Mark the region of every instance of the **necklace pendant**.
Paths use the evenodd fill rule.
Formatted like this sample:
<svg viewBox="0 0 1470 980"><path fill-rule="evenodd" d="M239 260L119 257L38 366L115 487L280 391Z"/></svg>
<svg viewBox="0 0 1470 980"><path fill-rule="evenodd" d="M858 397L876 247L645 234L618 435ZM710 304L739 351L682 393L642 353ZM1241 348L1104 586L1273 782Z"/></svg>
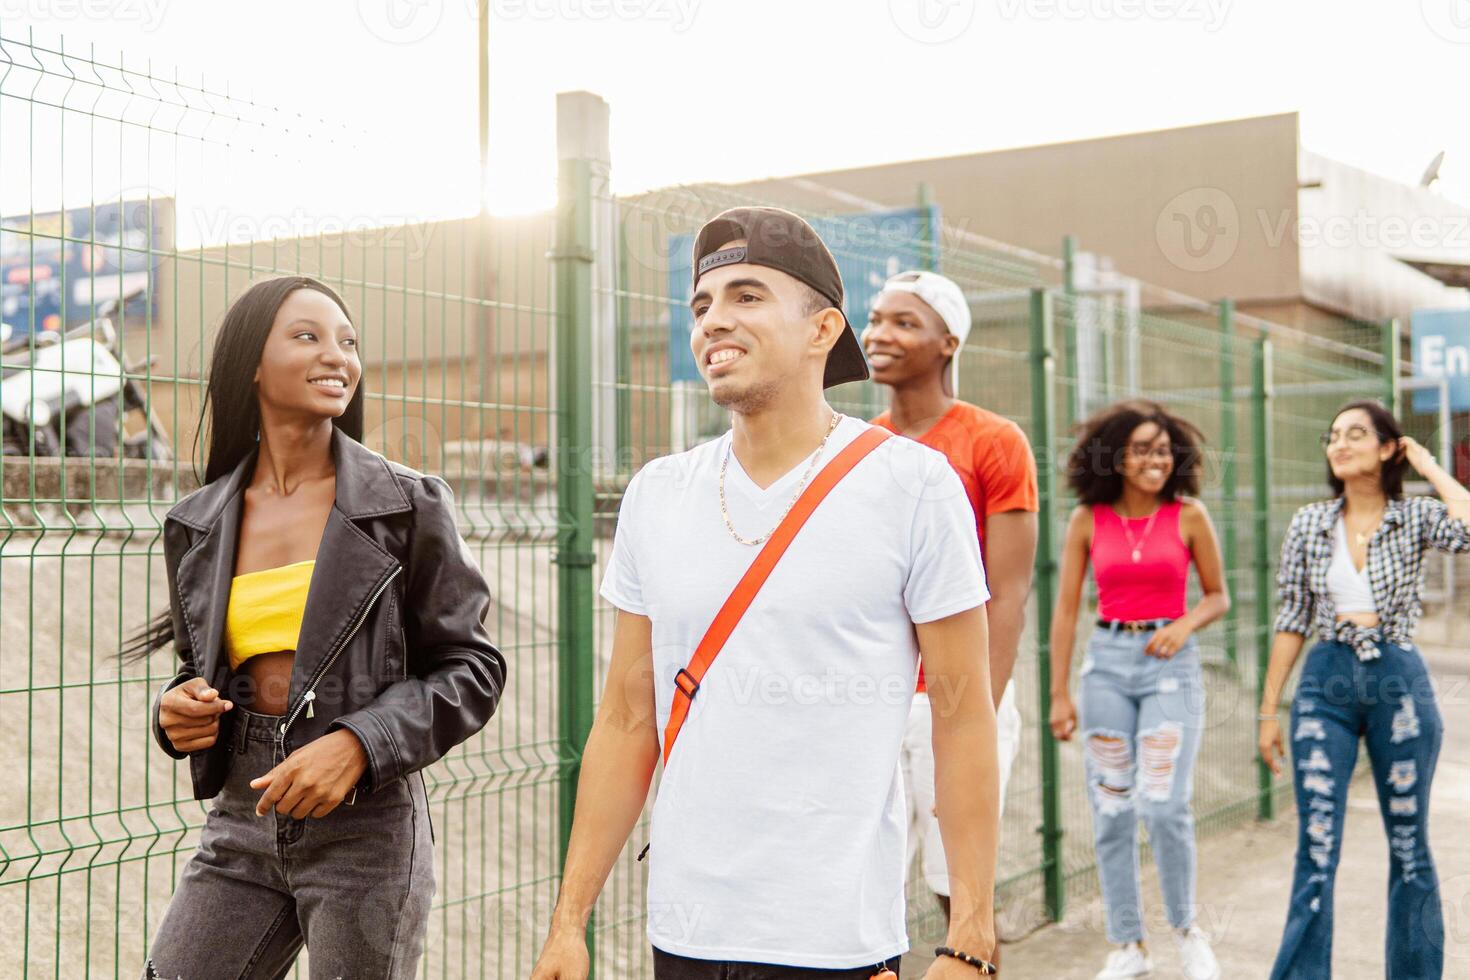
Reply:
<svg viewBox="0 0 1470 980"><path fill-rule="evenodd" d="M1141 560L1141 551L1135 548L1131 554L1132 561L1135 563L1139 563Z"/></svg>

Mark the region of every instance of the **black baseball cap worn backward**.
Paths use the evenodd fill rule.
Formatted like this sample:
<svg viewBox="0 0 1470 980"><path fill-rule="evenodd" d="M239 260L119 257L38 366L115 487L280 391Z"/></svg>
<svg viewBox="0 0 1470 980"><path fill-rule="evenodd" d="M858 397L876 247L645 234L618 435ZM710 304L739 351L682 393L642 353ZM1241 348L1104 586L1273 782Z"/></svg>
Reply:
<svg viewBox="0 0 1470 980"><path fill-rule="evenodd" d="M828 352L822 388L869 378L870 371L858 339L843 309L844 289L834 257L808 222L792 212L772 207L740 207L726 210L707 222L697 235L693 251L691 292L696 291L700 276L711 269L730 264L743 263L766 266L784 272L814 290L843 314L844 329L835 345ZM745 245L721 249L722 244L744 239Z"/></svg>

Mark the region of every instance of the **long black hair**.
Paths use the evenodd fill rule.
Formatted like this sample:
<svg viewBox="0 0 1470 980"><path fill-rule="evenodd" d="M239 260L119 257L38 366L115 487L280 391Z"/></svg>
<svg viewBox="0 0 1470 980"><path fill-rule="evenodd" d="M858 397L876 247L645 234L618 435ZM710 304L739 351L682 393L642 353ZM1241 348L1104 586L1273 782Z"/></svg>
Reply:
<svg viewBox="0 0 1470 980"><path fill-rule="evenodd" d="M333 300L351 322L349 307L334 290L314 278L296 275L267 279L248 288L227 310L216 335L195 442L195 460L208 421L208 449L201 487L226 475L259 446L260 410L253 378L280 307L291 293L299 289L313 289ZM125 641L116 658L123 664L138 662L175 639L170 609L163 609ZM364 386L360 381L344 413L332 422L347 435L361 442L364 425Z"/></svg>
<svg viewBox="0 0 1470 980"><path fill-rule="evenodd" d="M1141 424L1153 423L1169 435L1174 466L1159 495L1165 502L1172 502L1182 495L1197 496L1200 480L1202 435L1194 425L1169 411L1160 403L1148 400L1130 400L1116 403L1099 411L1080 425L1078 439L1068 458L1067 481L1082 504L1115 503L1123 494L1122 462L1132 433Z"/></svg>
<svg viewBox="0 0 1470 980"><path fill-rule="evenodd" d="M1344 404L1333 416L1334 422L1345 413L1354 410L1363 410L1370 417L1373 428L1380 444L1391 442L1396 446L1395 454L1382 464L1380 475L1381 489L1388 500L1401 499L1403 492L1403 478L1408 465L1402 444L1403 433L1397 419L1382 403L1374 399L1361 399ZM1330 459L1326 463L1327 479L1335 497L1341 497L1345 490L1345 483L1334 475Z"/></svg>

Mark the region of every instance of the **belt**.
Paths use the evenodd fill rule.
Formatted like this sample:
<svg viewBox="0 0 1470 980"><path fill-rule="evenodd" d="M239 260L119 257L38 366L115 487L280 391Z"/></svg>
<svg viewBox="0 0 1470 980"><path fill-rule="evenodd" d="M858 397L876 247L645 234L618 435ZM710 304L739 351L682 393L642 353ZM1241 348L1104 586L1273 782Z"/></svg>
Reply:
<svg viewBox="0 0 1470 980"><path fill-rule="evenodd" d="M1147 632L1159 629L1171 623L1171 619L1138 620L1134 621L1110 620L1099 617L1096 622L1097 626L1115 631L1120 630L1128 632Z"/></svg>

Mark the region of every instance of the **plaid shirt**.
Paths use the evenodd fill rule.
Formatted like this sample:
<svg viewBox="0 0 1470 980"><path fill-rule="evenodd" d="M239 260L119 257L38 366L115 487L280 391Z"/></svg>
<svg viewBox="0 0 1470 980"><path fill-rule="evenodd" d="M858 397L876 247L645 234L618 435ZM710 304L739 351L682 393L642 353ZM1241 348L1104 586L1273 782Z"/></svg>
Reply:
<svg viewBox="0 0 1470 980"><path fill-rule="evenodd" d="M1335 528L1344 507L1343 498L1305 505L1294 515L1283 542L1277 581L1281 603L1274 630L1351 644L1362 661L1379 657L1378 643L1386 641L1402 646L1409 645L1423 609L1420 598L1424 575L1424 555L1431 548L1446 552L1470 552L1470 523L1449 517L1447 506L1438 498L1422 496L1389 501L1379 528L1369 542L1366 567L1380 624L1369 629L1348 621L1338 622L1326 582L1333 553Z"/></svg>

